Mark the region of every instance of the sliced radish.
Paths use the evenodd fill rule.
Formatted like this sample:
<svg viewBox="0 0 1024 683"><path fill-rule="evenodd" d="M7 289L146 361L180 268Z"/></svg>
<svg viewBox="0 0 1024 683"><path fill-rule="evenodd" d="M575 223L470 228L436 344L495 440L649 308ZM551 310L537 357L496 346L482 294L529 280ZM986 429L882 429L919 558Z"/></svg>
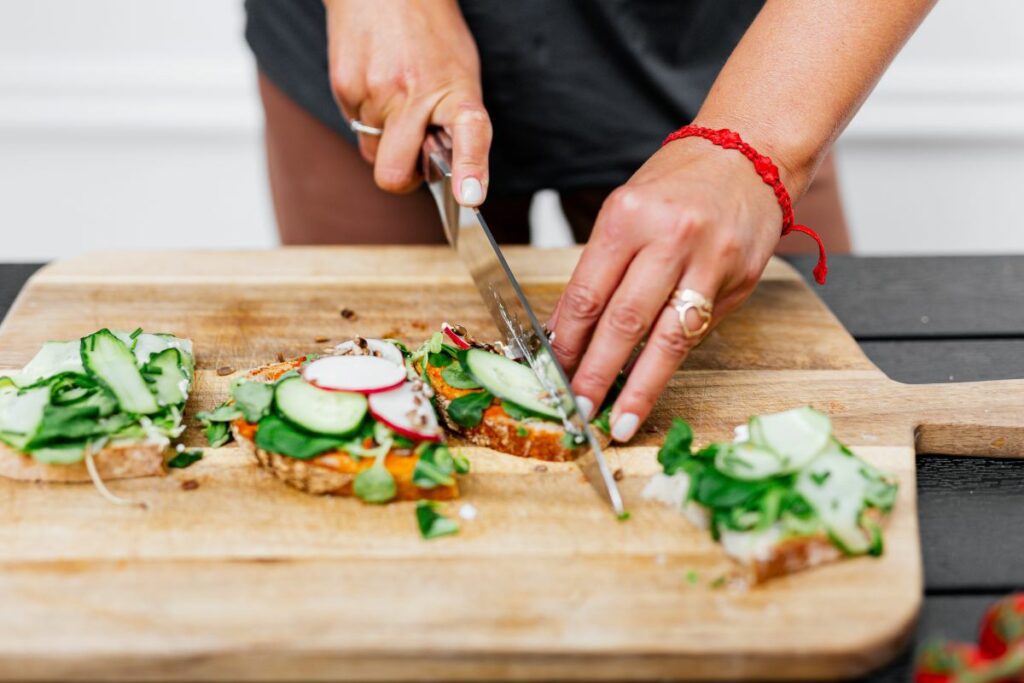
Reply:
<svg viewBox="0 0 1024 683"><path fill-rule="evenodd" d="M442 325L442 330L444 333L457 348L464 350L471 348L471 346L462 336L457 333L449 323L445 322Z"/></svg>
<svg viewBox="0 0 1024 683"><path fill-rule="evenodd" d="M369 397L369 409L372 416L401 436L419 441L441 441L442 432L430 401L422 392L414 389L412 382L406 382L394 390L381 393L376 393Z"/></svg>
<svg viewBox="0 0 1024 683"><path fill-rule="evenodd" d="M380 339L365 338L367 354L357 343L356 340L349 340L338 344L335 348L335 353L340 356L349 356L370 355L382 358L398 365L404 366L404 358L399 348L393 344Z"/></svg>
<svg viewBox="0 0 1024 683"><path fill-rule="evenodd" d="M397 365L391 361L378 356L328 356L316 360L306 365L302 372L304 379L311 384L325 390L356 392L366 394L388 391L401 385L406 380L406 371L403 365Z"/></svg>

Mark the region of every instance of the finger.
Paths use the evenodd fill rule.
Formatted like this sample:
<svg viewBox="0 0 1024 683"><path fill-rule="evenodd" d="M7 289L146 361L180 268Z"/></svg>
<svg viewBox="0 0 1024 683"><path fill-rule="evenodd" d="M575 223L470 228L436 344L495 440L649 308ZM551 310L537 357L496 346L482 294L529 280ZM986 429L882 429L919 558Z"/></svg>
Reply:
<svg viewBox="0 0 1024 683"><path fill-rule="evenodd" d="M568 373L572 374L578 365L595 326L638 249L639 241L630 229L636 221L640 203L629 192L620 189L615 191L605 203L597 218L593 232L556 307L557 314L552 321L555 337L553 349L557 358Z"/></svg>
<svg viewBox="0 0 1024 683"><path fill-rule="evenodd" d="M444 98L435 109L432 122L445 128L452 139L452 186L460 204L473 207L483 204L489 182L488 156L492 138L492 128L489 117L479 96L460 93L452 93Z"/></svg>
<svg viewBox="0 0 1024 683"><path fill-rule="evenodd" d="M421 106L419 110L408 108L388 116L383 127L385 131L377 144L376 157L374 165L374 176L376 184L385 191L399 193L409 192L419 186L420 176L417 168L429 118L429 110Z"/></svg>
<svg viewBox="0 0 1024 683"><path fill-rule="evenodd" d="M611 430L613 439L620 442L628 441L634 436L639 426L649 415L656 401L692 348L698 344L703 337L686 337L677 310L667 304L660 313L643 350L637 359L622 391L615 403L611 415ZM725 275L716 264L704 268L704 262L695 262L683 276L677 288L695 290L713 302L719 291ZM696 311L691 310L687 315L686 328L692 331L698 330L703 321ZM726 311L717 310L713 313L720 318Z"/></svg>
<svg viewBox="0 0 1024 683"><path fill-rule="evenodd" d="M573 389L577 396L585 398L591 406L600 406L609 389L637 346L648 332L668 300L682 273L683 265L677 253L658 243L653 243L634 258L600 319L585 353L573 378Z"/></svg>

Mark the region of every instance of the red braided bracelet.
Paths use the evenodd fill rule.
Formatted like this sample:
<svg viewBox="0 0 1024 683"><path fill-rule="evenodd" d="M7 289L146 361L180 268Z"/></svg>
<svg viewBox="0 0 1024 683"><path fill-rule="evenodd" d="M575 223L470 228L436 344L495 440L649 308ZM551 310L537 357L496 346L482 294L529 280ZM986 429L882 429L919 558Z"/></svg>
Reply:
<svg viewBox="0 0 1024 683"><path fill-rule="evenodd" d="M753 163L755 170L766 184L772 188L783 214L782 237L794 231L806 234L816 241L819 251L818 262L813 271L816 281L820 286L825 283L828 271L825 247L821 237L813 230L804 225L794 224L794 214L790 197L780 178L778 169L769 157L759 153L741 138L739 134L728 129L717 130L693 125L687 125L672 133L664 140L663 146L673 141L689 137L701 137L722 148L738 150Z"/></svg>

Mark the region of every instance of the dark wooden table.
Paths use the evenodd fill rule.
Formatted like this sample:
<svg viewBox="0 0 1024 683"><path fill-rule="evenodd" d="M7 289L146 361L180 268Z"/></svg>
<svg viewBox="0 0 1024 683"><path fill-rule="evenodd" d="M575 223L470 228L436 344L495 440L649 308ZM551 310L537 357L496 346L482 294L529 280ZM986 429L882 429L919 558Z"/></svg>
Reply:
<svg viewBox="0 0 1024 683"><path fill-rule="evenodd" d="M886 374L899 381L914 383L1024 378L1024 256L1014 257L893 258L831 257L829 285L817 290L869 356ZM925 600L915 643L894 664L864 680L893 682L910 680L913 649L930 638L941 637L974 641L979 618L987 605L1006 593L1024 589L1024 461L952 458L921 454L918 459L918 497L925 576ZM38 265L0 265L0 316L5 315L16 294ZM808 277L813 264L809 259L795 258L793 262Z"/></svg>

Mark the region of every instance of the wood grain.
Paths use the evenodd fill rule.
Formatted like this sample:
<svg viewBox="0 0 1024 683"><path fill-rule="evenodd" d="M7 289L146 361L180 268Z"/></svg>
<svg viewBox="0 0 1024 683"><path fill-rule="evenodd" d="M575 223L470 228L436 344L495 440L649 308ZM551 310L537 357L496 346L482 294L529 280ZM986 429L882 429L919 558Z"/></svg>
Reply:
<svg viewBox="0 0 1024 683"><path fill-rule="evenodd" d="M750 303L713 333L676 377L641 436L617 453L632 521L617 524L570 464L545 466L479 449L467 449L475 470L465 481L465 499L480 511L457 538L420 541L408 503L374 509L352 500L313 498L288 489L242 458L232 446L209 452L201 463L163 479L115 482L116 492L148 500L149 513L108 506L86 486L0 486L0 677L106 679L603 678L815 678L857 675L886 661L908 637L922 598L914 477L914 427L925 443L960 453L965 447L949 440L950 424L969 432L969 446L1013 456L1024 452L1012 405L1024 395L1021 383L913 388L891 382L869 362L837 321L788 266L774 261ZM24 364L44 339L77 337L101 326L166 330L195 339L199 374L189 413L220 401L231 378L216 376L219 366L241 370L284 355L306 352L358 332L419 342L447 318L483 332L492 329L474 290L447 250L428 248L329 248L217 254L102 254L54 264L33 277L0 330L0 367ZM902 487L882 559L856 559L742 592L710 588L726 565L719 548L674 512L640 500L638 493L655 467L654 450L673 416L687 418L703 440L727 438L747 416L810 402L832 414L839 435L865 457L898 475ZM579 252L510 249L508 257L543 316L549 312ZM340 317L342 307L356 311L355 321ZM199 482L196 490L181 489L185 479ZM966 399L985 409L963 410Z"/></svg>

